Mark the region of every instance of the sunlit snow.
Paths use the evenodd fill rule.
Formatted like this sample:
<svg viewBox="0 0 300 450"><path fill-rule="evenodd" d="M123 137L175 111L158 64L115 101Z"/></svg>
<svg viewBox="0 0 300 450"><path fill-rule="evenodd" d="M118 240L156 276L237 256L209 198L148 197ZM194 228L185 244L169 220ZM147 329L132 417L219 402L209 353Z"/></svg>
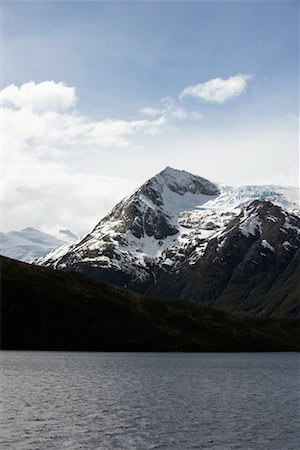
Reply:
<svg viewBox="0 0 300 450"><path fill-rule="evenodd" d="M244 211L244 216L240 218L239 231L246 237L261 231L261 222L257 213L244 210L253 200L268 200L287 211L299 214L299 207L295 202L298 194L297 189L272 186L221 186L217 187L208 181L192 175L184 171L167 168L117 205L110 214L100 221L93 231L71 246L64 246L40 259L37 263L45 265L51 264L59 268L65 255L69 255L73 261L90 262L97 267L111 267L125 271L135 271L137 276L144 277L146 270L151 262L161 266L174 267L189 253L189 264L195 264L204 253L209 241L216 237L219 241L218 248L222 247L230 230L225 230L228 223ZM145 218L148 211L164 216L169 227L178 231L161 239L148 235L145 228ZM141 225L141 236L137 237L127 225L126 217L129 207L134 207L138 213L131 224ZM207 195L195 191L195 181L199 178L207 190L211 189L213 194ZM266 241L262 241L262 246L271 250L272 246ZM151 198L143 188L150 185ZM275 222L277 218L269 214L268 220ZM283 228L294 227L287 220Z"/></svg>

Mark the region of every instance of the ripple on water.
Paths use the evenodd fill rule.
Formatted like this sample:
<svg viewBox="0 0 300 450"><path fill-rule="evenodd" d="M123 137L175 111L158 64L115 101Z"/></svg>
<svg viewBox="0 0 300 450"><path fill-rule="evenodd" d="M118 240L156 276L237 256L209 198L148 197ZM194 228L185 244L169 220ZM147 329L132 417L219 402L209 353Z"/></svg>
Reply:
<svg viewBox="0 0 300 450"><path fill-rule="evenodd" d="M132 450L162 449L263 450L297 450L300 441L299 422L299 355L291 353L206 354L160 353L80 353L48 352L1 352L1 409L0 422L1 430L0 447L4 450L35 450L62 449L73 450L82 449L93 450L126 448Z"/></svg>

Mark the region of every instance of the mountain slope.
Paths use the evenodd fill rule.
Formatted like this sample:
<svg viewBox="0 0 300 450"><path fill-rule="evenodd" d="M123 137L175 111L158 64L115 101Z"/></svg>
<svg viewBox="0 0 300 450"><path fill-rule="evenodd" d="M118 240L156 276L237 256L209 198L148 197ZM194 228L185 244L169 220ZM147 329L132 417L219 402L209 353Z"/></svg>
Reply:
<svg viewBox="0 0 300 450"><path fill-rule="evenodd" d="M31 262L45 255L54 249L68 243L74 242L77 238L75 235L68 230L60 230L57 237L30 227L29 227L19 231L10 231L6 233L0 231L0 254L9 257L22 261Z"/></svg>
<svg viewBox="0 0 300 450"><path fill-rule="evenodd" d="M127 285L134 289L141 290L150 285L155 277L156 266L168 265L173 262L168 255L169 249L174 247L178 261L181 257L181 248L188 248L192 240L188 234L188 219L185 211L193 211L219 195L219 189L212 183L205 179L177 170L168 167L163 171L151 179L135 191L133 195L124 199L86 236L78 244L71 246L67 246L51 253L36 263L64 270L74 270L121 285Z"/></svg>
<svg viewBox="0 0 300 450"><path fill-rule="evenodd" d="M227 186L219 187L203 178L168 167L143 185L130 196L121 201L92 231L74 245L62 247L39 260L38 264L66 271L77 271L89 276L107 281L158 297L181 298L195 303L208 305L245 314L282 314L292 316L299 314L299 298L292 293L298 280L288 267L299 247L300 241L299 211L297 205L287 199L286 195L297 197L297 190L272 186L244 186L237 188ZM281 276L281 272L290 273L286 281Z"/></svg>
<svg viewBox="0 0 300 450"><path fill-rule="evenodd" d="M218 238L211 240L203 257L191 269L186 263L176 280L162 276L159 283L162 287L159 292L167 298L169 290L176 291L176 296L194 303L209 306L238 314L273 317L300 317L300 218L292 214L288 214L279 207L270 202L257 200L251 203L238 217L233 219ZM156 289L153 287L147 291L150 295Z"/></svg>
<svg viewBox="0 0 300 450"><path fill-rule="evenodd" d="M203 307L198 307L182 302L162 301L143 296L123 288L92 280L75 273L65 273L31 265L0 257L2 282L1 291L1 349L69 350L108 351L272 351L299 351L299 321L293 320L279 321L237 318L226 313Z"/></svg>

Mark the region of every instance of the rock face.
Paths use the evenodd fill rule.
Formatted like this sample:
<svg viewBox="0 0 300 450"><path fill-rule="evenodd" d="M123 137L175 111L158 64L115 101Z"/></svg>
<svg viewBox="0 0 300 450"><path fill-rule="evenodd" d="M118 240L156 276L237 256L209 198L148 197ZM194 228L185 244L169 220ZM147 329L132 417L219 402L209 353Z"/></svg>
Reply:
<svg viewBox="0 0 300 450"><path fill-rule="evenodd" d="M75 271L157 297L168 298L179 298L195 303L248 315L295 316L300 314L299 301L299 267L300 221L297 205L287 200L286 195L296 194L294 190L271 186L219 187L207 180L189 173L167 167L164 171L149 180L131 195L119 203L92 231L75 244L62 247L36 262L41 265L67 271Z"/></svg>
<svg viewBox="0 0 300 450"><path fill-rule="evenodd" d="M293 214L289 214L271 202L255 200L236 217L232 219L221 234L210 240L202 257L191 267L188 261L184 262L176 278L164 273L159 280L160 288L160 295L167 298L170 291L176 296L196 304L209 306L242 315L276 317L293 317L300 316L300 218ZM153 285L146 293L154 294L156 290Z"/></svg>

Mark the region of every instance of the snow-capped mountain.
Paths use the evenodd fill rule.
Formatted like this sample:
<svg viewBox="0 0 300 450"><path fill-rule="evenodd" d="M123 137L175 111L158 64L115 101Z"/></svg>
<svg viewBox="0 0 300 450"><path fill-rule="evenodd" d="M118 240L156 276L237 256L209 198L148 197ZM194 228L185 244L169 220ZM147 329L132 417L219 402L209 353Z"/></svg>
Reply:
<svg viewBox="0 0 300 450"><path fill-rule="evenodd" d="M130 196L121 201L99 224L76 245L62 247L37 262L43 265L52 265L56 268L64 269L70 264L88 264L92 269L107 268L123 272L139 279L146 279L149 275L149 266L154 262L159 264L168 263L166 252L171 248L179 248L188 244L190 239L189 233L188 214L196 214L201 205L220 195L218 187L209 181L186 172L168 168L145 183Z"/></svg>
<svg viewBox="0 0 300 450"><path fill-rule="evenodd" d="M230 241L230 251L241 245L240 240L260 246L259 259L271 261L270 252L280 258L283 254L292 257L299 248L300 240L300 223L298 206L294 201L298 194L296 189L271 186L244 186L240 187L218 186L205 179L186 172L167 167L118 204L91 232L74 244L61 247L36 262L39 264L63 270L74 270L143 292L164 297L182 298L201 303L201 295L197 286L195 290L187 288L193 277L197 277L200 267L214 266L218 258L225 259ZM202 302L211 305L216 301L216 296ZM214 284L217 276L217 273L210 275L210 282ZM205 269L201 270L201 281L206 279ZM215 291L205 285L205 289L211 292ZM271 223L271 228L265 223Z"/></svg>
<svg viewBox="0 0 300 450"><path fill-rule="evenodd" d="M0 254L21 261L32 262L36 259L45 255L54 249L68 243L74 242L77 238L70 230L59 230L58 236L54 236L31 227L29 227L20 231L0 232Z"/></svg>
<svg viewBox="0 0 300 450"><path fill-rule="evenodd" d="M56 235L55 235L58 239L64 243L74 243L78 238L74 233L67 229L60 229Z"/></svg>
<svg viewBox="0 0 300 450"><path fill-rule="evenodd" d="M239 215L232 218L222 231L209 240L203 255L191 264L190 260L184 260L176 274L164 271L159 278L159 287L152 285L146 292L151 295L158 295L168 298L182 298L194 303L212 307L244 315L255 315L281 317L292 317L300 315L300 221L299 214L291 213L269 200L254 200L242 209Z"/></svg>

